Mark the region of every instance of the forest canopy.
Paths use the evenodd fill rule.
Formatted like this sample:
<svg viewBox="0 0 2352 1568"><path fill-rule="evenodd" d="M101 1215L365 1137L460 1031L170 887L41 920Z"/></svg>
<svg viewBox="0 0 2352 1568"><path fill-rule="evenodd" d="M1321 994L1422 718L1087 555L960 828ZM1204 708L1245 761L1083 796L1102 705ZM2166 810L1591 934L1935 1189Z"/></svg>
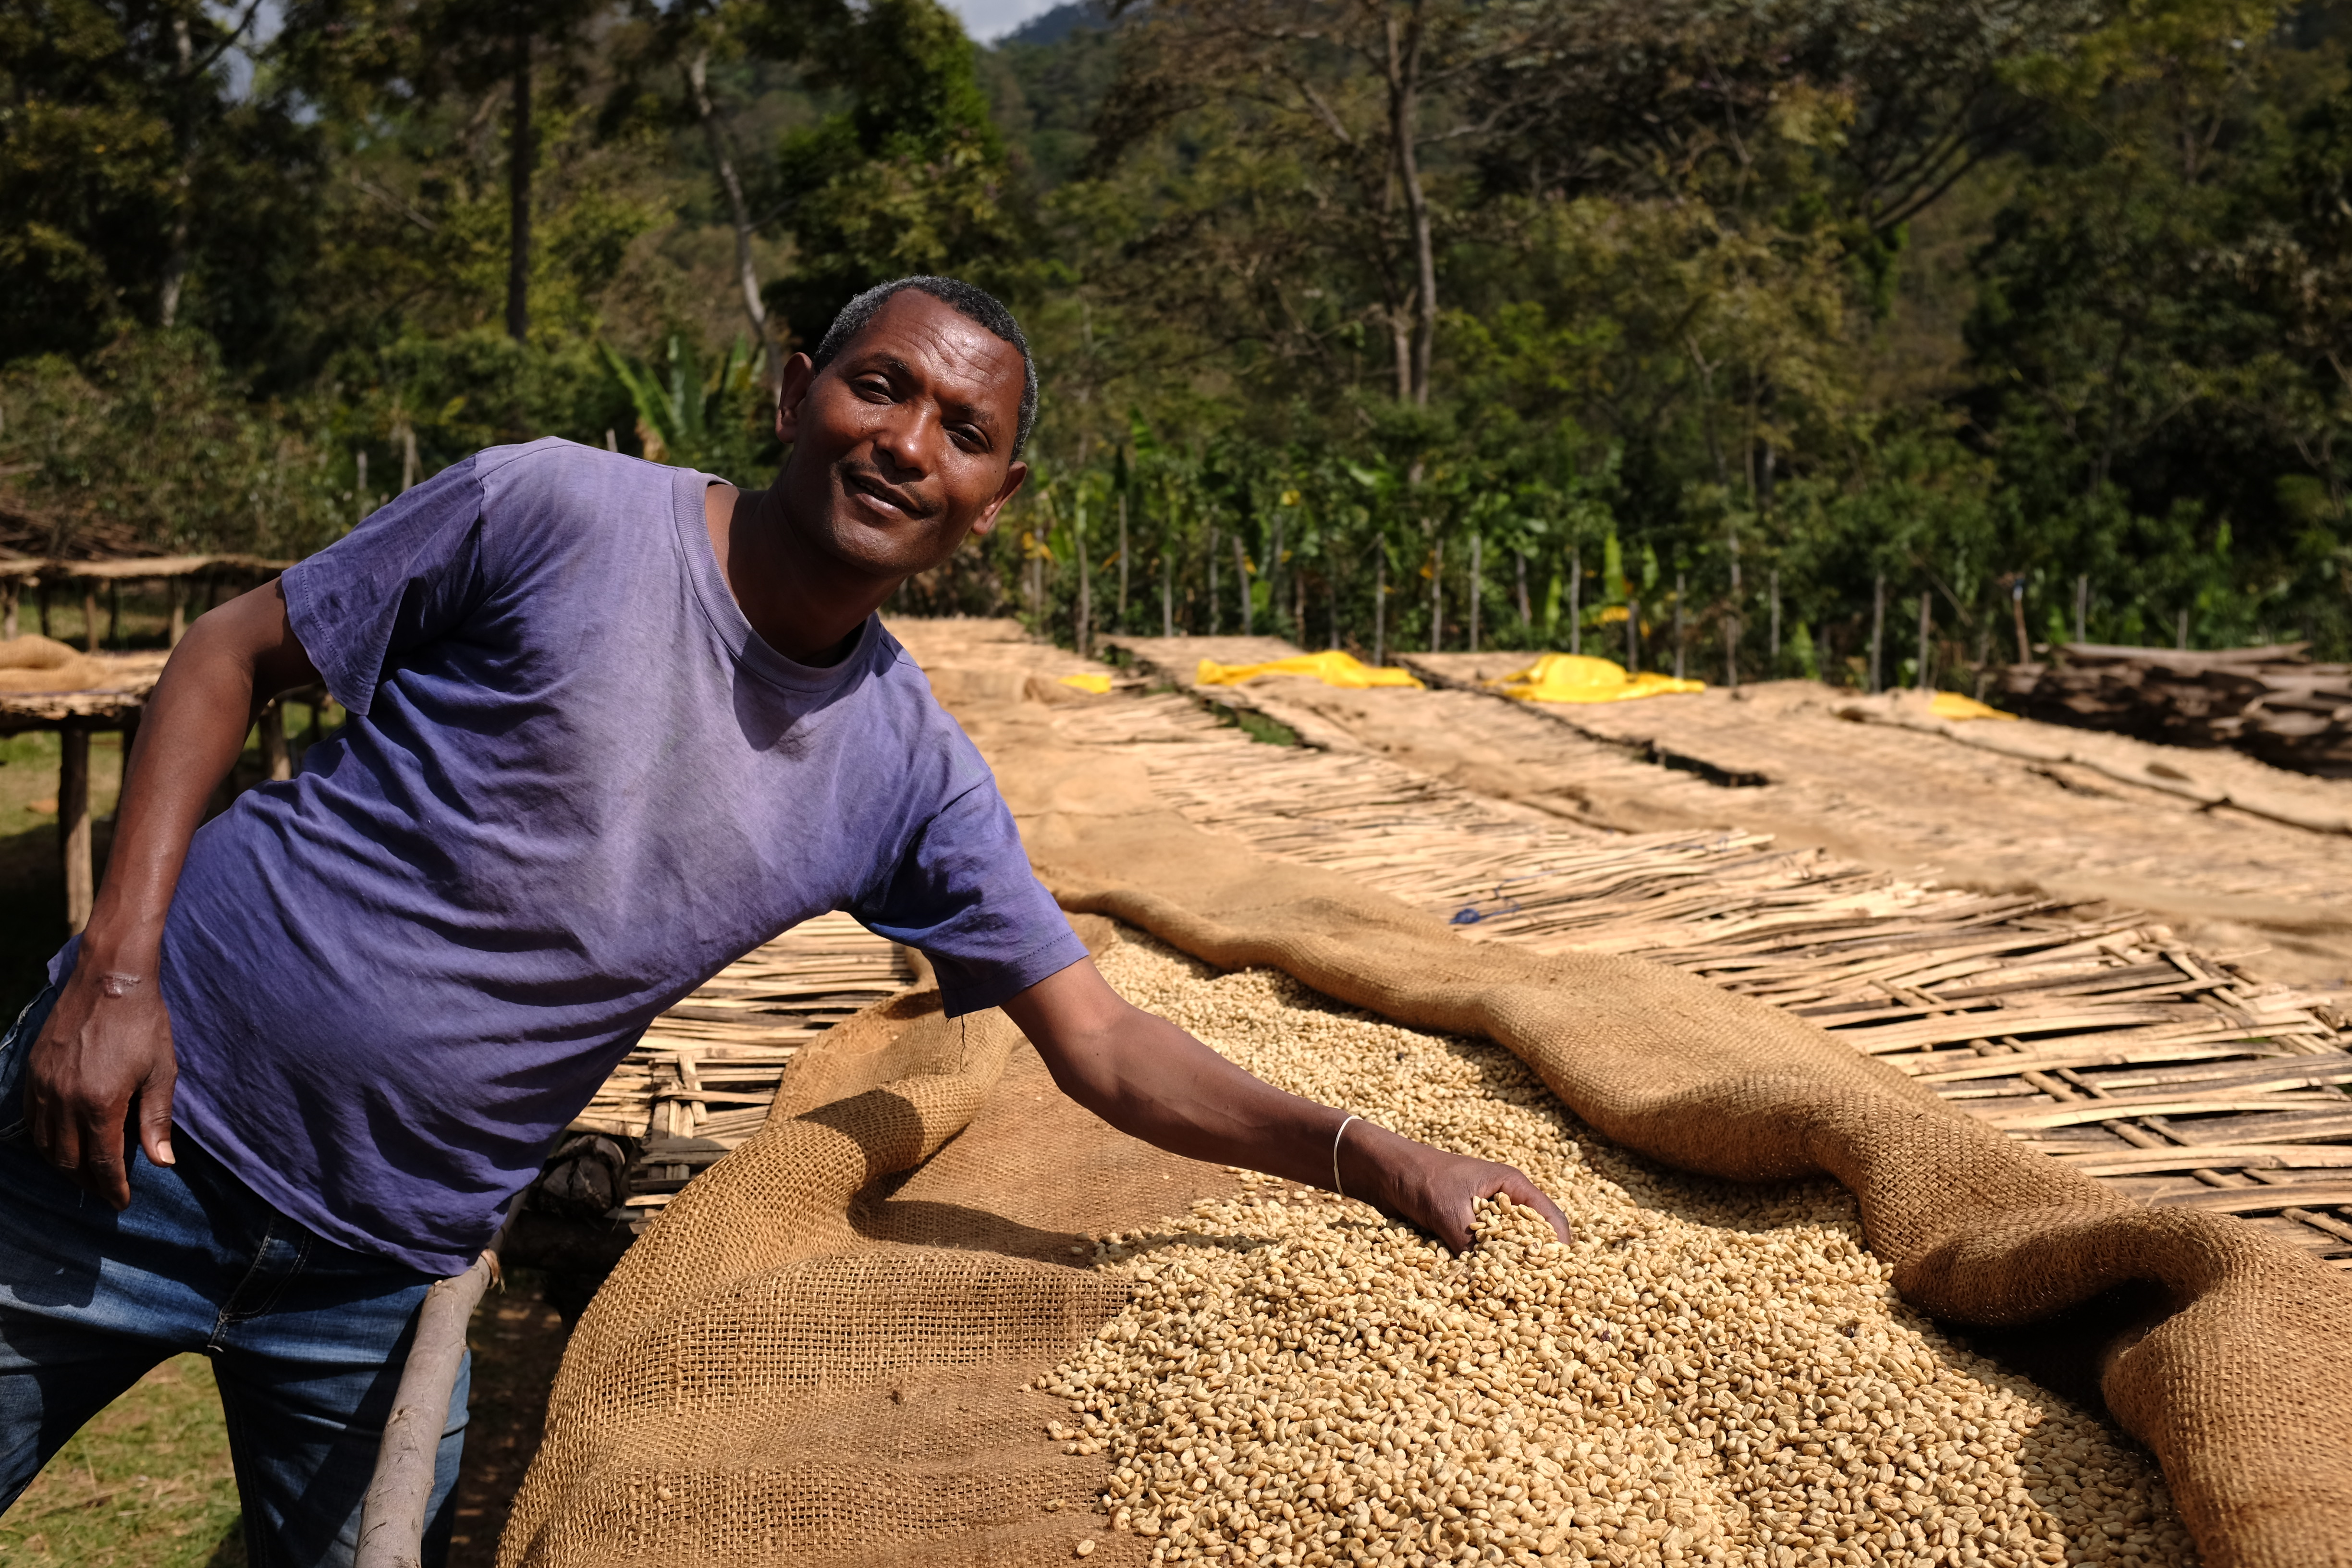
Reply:
<svg viewBox="0 0 2352 1568"><path fill-rule="evenodd" d="M1044 388L1034 479L1012 524L905 593L905 608L1018 613L1068 640L1087 630L1265 631L1349 648L1583 646L1698 674L1874 679L1976 689L1988 668L2066 637L2210 647L2292 639L2352 656L2352 92L2336 10L2215 0L1084 0L982 47L934 0L0 0L0 545L34 554L221 548L290 556L326 545L390 496L481 446L552 435L762 482L776 367L860 287L915 271L963 275L1012 301L1036 343Z"/></svg>

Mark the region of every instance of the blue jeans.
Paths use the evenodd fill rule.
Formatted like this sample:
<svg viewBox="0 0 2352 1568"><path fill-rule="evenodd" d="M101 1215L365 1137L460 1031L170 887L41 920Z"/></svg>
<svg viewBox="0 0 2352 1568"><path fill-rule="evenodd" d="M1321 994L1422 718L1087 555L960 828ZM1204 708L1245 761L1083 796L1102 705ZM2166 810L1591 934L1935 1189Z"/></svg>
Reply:
<svg viewBox="0 0 2352 1568"><path fill-rule="evenodd" d="M157 1363L182 1351L209 1358L223 1404L252 1568L304 1568L352 1562L362 1506L429 1277L331 1243L270 1207L184 1134L174 1137L175 1167L130 1158L131 1205L120 1215L42 1161L24 1133L23 1061L56 999L54 987L40 994L0 1039L0 1510L8 1507L72 1434ZM447 1552L469 1380L461 1370L439 1451L424 1561L437 1565Z"/></svg>

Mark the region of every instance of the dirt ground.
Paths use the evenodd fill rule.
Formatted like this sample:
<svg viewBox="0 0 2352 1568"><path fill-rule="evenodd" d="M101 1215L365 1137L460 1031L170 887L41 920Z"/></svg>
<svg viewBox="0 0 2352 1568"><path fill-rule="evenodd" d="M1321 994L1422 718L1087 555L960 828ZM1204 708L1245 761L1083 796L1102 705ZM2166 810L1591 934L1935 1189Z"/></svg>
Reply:
<svg viewBox="0 0 2352 1568"><path fill-rule="evenodd" d="M2114 776L2135 770L2020 761L1937 735L1842 719L1856 694L1810 682L1786 681L1612 704L1535 706L1465 689L1343 690L1293 678L1266 678L1242 688L1202 689L1214 700L1249 704L1288 725L1309 744L1365 750L1502 804L1607 832L1738 826L1915 879L1989 890L2041 890L2063 899L2130 906L2168 922L2204 950L2228 955L2263 949L2254 969L2294 984L2343 984L2352 973L2352 835L2297 828L2228 805L2211 807ZM2108 753L2253 795L2290 802L2315 816L2352 817L2352 784L2289 774L2233 752L2181 750L2021 721L2000 725L2008 734ZM1186 680L1202 657L1237 664L1297 651L1269 638L1115 639L1137 669ZM1466 684L1525 666L1527 655L1403 655L1425 677Z"/></svg>

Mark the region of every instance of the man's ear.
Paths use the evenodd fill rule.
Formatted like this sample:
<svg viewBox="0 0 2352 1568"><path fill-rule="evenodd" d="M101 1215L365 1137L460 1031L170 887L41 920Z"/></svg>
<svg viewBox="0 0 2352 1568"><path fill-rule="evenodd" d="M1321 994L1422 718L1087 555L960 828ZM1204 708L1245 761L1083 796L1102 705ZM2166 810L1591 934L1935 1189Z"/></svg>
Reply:
<svg viewBox="0 0 2352 1568"><path fill-rule="evenodd" d="M973 536L984 537L992 531L1004 507L1021 489L1029 475L1029 466L1024 461L1016 460L1009 464L1005 479L999 490L969 531Z"/></svg>
<svg viewBox="0 0 2352 1568"><path fill-rule="evenodd" d="M776 409L775 432L780 442L789 445L796 440L800 407L814 380L816 372L811 356L804 353L794 353L785 363L780 383Z"/></svg>

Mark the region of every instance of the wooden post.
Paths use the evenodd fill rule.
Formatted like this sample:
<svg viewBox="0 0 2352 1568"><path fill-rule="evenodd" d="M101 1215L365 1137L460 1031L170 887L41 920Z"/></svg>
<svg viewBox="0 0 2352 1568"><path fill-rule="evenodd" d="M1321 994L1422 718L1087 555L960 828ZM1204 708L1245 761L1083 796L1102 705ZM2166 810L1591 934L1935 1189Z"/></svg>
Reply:
<svg viewBox="0 0 2352 1568"><path fill-rule="evenodd" d="M36 591L37 619L40 636L51 637L50 588L45 579L37 584Z"/></svg>
<svg viewBox="0 0 2352 1568"><path fill-rule="evenodd" d="M1933 689L1931 670L1932 634L1932 597L1929 592L1923 591L1919 598L1918 623L1916 689L1925 692Z"/></svg>
<svg viewBox="0 0 2352 1568"><path fill-rule="evenodd" d="M2178 613L2176 644L2177 649L2185 650L2189 647L2189 611L2184 606ZM13 604L11 609L11 623L10 635L13 635Z"/></svg>
<svg viewBox="0 0 2352 1568"><path fill-rule="evenodd" d="M1431 608L1432 619L1430 652L1434 653L1442 651L1443 613L1443 540L1433 540L1431 560Z"/></svg>
<svg viewBox="0 0 2352 1568"><path fill-rule="evenodd" d="M1172 558L1163 552L1162 560L1162 633L1163 638L1172 638Z"/></svg>
<svg viewBox="0 0 2352 1568"><path fill-rule="evenodd" d="M0 584L0 640L12 640L19 635L19 605L20 588L16 580L11 579Z"/></svg>
<svg viewBox="0 0 2352 1568"><path fill-rule="evenodd" d="M1580 599L1581 579L1580 549L1574 549L1571 552L1569 605L1570 626L1570 654L1580 655L1581 625L1580 618Z"/></svg>
<svg viewBox="0 0 2352 1568"><path fill-rule="evenodd" d="M265 708L258 720L260 747L268 779L281 782L290 779L292 769L287 737L282 700L273 700Z"/></svg>
<svg viewBox="0 0 2352 1568"><path fill-rule="evenodd" d="M1726 629L1727 684L1736 693L1739 685L1739 658L1742 626L1741 607L1743 589L1741 563L1736 524L1727 523L1727 528L1729 565L1729 605Z"/></svg>
<svg viewBox="0 0 2352 1568"><path fill-rule="evenodd" d="M106 641L108 646L119 650L121 646L121 595L120 579L109 582L109 625Z"/></svg>
<svg viewBox="0 0 2352 1568"><path fill-rule="evenodd" d="M467 1343L467 1326L497 1268L495 1253L485 1251L464 1274L437 1281L426 1290L415 1333L383 1431L373 1479L363 1502L355 1568L413 1568L420 1563L426 1509L435 1485L437 1454Z"/></svg>
<svg viewBox="0 0 2352 1568"><path fill-rule="evenodd" d="M1376 543L1376 574L1374 602L1374 666L1385 665L1385 547Z"/></svg>
<svg viewBox="0 0 2352 1568"><path fill-rule="evenodd" d="M1236 584L1242 634L1246 637L1254 634L1254 603L1248 571L1248 563L1241 534L1237 531L1232 537L1235 563Z"/></svg>
<svg viewBox="0 0 2352 1568"><path fill-rule="evenodd" d="M1678 679L1686 679L1686 630L1685 615L1686 574L1678 572L1675 582L1673 626L1675 644L1675 677Z"/></svg>
<svg viewBox="0 0 2352 1568"><path fill-rule="evenodd" d="M1482 591L1481 573L1482 558L1482 535L1475 531L1470 539L1469 584L1469 609L1467 633L1467 651L1474 655L1477 652Z"/></svg>
<svg viewBox="0 0 2352 1568"><path fill-rule="evenodd" d="M184 578L173 576L168 583L169 624L167 634L167 647L176 647L186 631L185 586Z"/></svg>
<svg viewBox="0 0 2352 1568"><path fill-rule="evenodd" d="M1885 580L1883 572L1874 577L1872 626L1867 690L1874 695L1882 689L1882 661L1884 624L1885 602Z"/></svg>
<svg viewBox="0 0 2352 1568"><path fill-rule="evenodd" d="M58 816L60 854L65 888L67 925L70 932L79 933L88 923L95 900L89 805L89 730L79 725L68 725L60 730L61 754Z"/></svg>
<svg viewBox="0 0 2352 1568"><path fill-rule="evenodd" d="M1075 498L1073 512L1073 545L1076 559L1078 579L1074 645L1076 650L1081 658L1090 656L1091 615L1089 552L1085 534L1085 501L1082 489Z"/></svg>
<svg viewBox="0 0 2352 1568"><path fill-rule="evenodd" d="M97 598L94 587L86 585L83 595L85 652L91 653L99 652Z"/></svg>
<svg viewBox="0 0 2352 1568"><path fill-rule="evenodd" d="M1208 636L1217 636L1221 626L1221 607L1218 590L1218 531L1213 521L1208 531L1208 549L1206 576L1208 608Z"/></svg>
<svg viewBox="0 0 2352 1568"><path fill-rule="evenodd" d="M2021 573L2012 585L2011 594L2015 632L2018 647L2018 660L2021 665L2032 662L2032 651L2023 605L2024 591L2024 579Z"/></svg>
<svg viewBox="0 0 2352 1568"><path fill-rule="evenodd" d="M2087 609L2090 594L2090 581L2087 573L2077 576L2074 628L2075 642L2080 643L2087 641Z"/></svg>

